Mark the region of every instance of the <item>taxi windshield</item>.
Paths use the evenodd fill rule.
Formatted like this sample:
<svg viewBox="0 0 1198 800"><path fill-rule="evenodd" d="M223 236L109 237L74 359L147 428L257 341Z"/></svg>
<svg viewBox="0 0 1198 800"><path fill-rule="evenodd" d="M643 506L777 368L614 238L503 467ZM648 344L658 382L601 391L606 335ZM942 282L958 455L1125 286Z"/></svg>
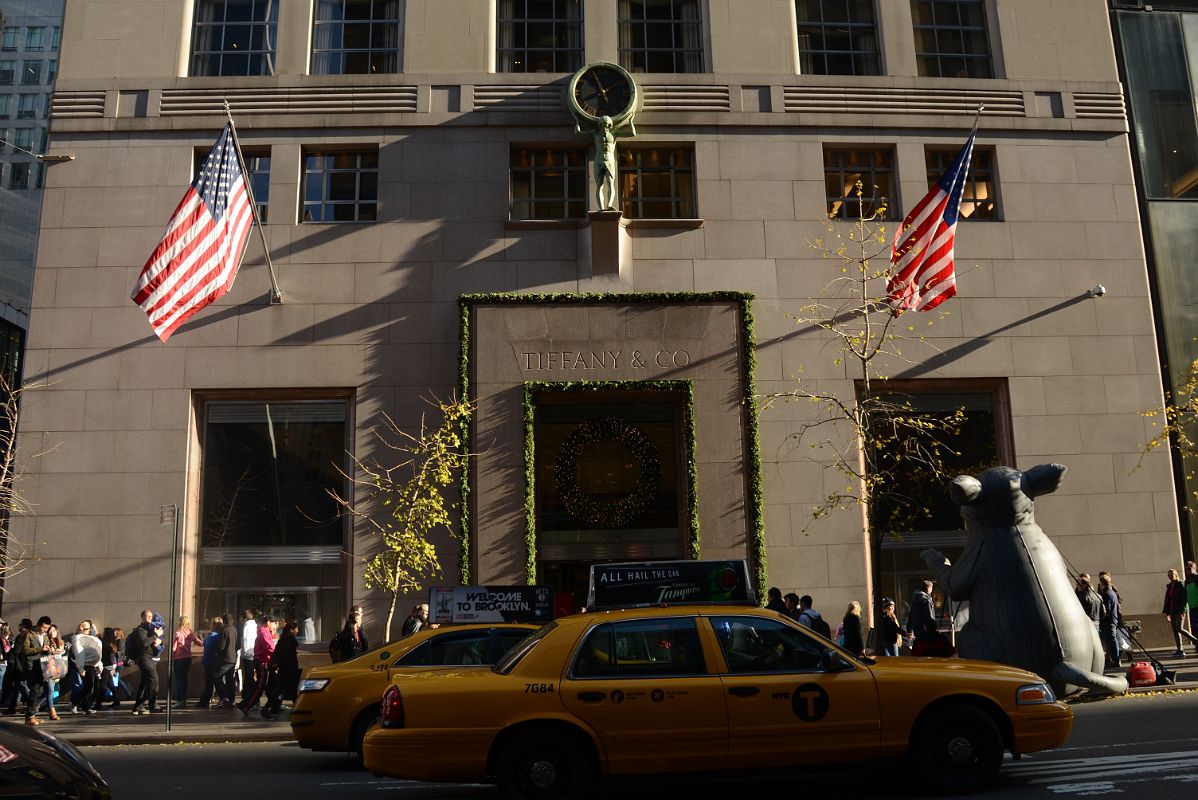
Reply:
<svg viewBox="0 0 1198 800"><path fill-rule="evenodd" d="M557 622L550 622L534 631L520 641L495 663L491 670L499 674L508 674L539 641L550 632L557 627Z"/></svg>

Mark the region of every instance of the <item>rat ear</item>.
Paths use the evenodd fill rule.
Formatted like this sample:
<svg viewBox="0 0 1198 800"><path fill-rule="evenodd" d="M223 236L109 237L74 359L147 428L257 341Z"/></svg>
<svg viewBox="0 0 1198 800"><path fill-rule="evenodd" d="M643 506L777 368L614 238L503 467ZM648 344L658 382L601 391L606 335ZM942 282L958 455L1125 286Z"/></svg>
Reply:
<svg viewBox="0 0 1198 800"><path fill-rule="evenodd" d="M1036 497L1054 492L1059 487L1062 477L1066 470L1065 466L1058 464L1043 464L1034 467L1023 473L1023 480L1026 494L1031 497Z"/></svg>
<svg viewBox="0 0 1198 800"><path fill-rule="evenodd" d="M982 485L976 478L966 475L960 475L950 483L948 489L951 499L958 505L968 505L976 501L982 492Z"/></svg>

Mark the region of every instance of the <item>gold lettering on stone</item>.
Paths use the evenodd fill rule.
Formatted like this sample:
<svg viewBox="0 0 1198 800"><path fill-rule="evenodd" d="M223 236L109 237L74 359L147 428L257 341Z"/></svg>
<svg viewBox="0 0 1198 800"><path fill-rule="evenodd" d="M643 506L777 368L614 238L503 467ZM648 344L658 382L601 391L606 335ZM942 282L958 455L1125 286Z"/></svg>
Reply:
<svg viewBox="0 0 1198 800"><path fill-rule="evenodd" d="M526 371L541 371L558 370L577 371L603 369L616 369L620 367L620 361L623 351L619 350L590 351L523 351L518 354Z"/></svg>

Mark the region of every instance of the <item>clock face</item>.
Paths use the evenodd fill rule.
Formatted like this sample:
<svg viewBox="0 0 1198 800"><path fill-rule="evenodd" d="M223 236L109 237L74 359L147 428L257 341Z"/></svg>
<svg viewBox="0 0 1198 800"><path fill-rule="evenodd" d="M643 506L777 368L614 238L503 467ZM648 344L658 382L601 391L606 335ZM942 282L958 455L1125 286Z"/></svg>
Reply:
<svg viewBox="0 0 1198 800"><path fill-rule="evenodd" d="M615 118L629 110L634 101L634 88L630 77L622 70L611 65L600 64L586 67L578 76L573 87L573 99L579 111L596 119L606 116Z"/></svg>

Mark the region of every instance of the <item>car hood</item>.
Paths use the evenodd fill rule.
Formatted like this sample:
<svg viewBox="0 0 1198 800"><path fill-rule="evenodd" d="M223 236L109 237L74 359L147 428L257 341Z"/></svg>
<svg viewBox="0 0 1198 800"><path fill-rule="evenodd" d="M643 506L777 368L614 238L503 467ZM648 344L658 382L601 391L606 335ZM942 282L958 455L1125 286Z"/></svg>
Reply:
<svg viewBox="0 0 1198 800"><path fill-rule="evenodd" d="M1044 679L1035 674L1019 668L994 662L967 659L928 657L882 657L871 668L878 677L883 679L885 675L917 675L940 676L951 675L955 677L973 676L992 679L998 678L1027 683L1041 683Z"/></svg>

